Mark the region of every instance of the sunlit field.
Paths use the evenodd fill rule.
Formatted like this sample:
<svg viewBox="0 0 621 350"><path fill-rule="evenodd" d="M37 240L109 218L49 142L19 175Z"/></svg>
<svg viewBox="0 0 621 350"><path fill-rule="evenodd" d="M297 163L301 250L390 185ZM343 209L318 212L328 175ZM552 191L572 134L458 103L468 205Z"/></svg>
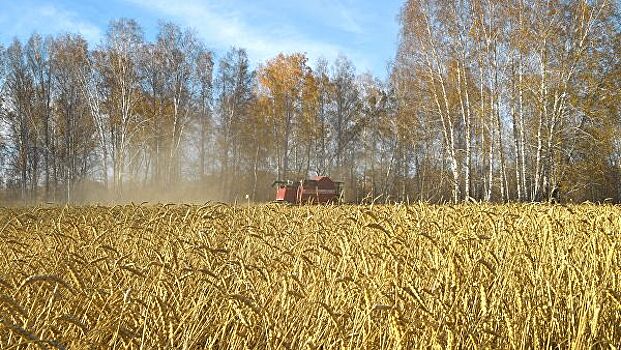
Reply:
<svg viewBox="0 0 621 350"><path fill-rule="evenodd" d="M481 205L436 206L423 204L408 206L232 206L213 204L202 206L179 205L5 209L0 210L0 349L341 349L485 348L490 349L618 349L621 345L621 208L613 206Z"/></svg>

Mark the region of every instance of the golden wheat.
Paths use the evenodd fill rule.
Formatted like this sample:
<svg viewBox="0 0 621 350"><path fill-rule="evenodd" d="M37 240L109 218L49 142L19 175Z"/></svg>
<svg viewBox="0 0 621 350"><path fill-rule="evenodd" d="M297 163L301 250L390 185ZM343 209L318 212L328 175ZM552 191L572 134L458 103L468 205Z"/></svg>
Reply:
<svg viewBox="0 0 621 350"><path fill-rule="evenodd" d="M385 206L233 206L211 204L200 206L170 205L10 208L0 210L0 348L119 349L316 349L343 348L390 349L441 348L509 349L588 348L619 349L621 345L621 208L613 206L477 205L438 206L425 204Z"/></svg>

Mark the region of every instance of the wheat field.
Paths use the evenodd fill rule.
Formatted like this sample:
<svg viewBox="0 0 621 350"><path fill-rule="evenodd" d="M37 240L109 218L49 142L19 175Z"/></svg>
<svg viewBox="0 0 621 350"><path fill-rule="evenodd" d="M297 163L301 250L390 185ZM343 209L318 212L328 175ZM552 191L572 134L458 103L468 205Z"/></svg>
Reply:
<svg viewBox="0 0 621 350"><path fill-rule="evenodd" d="M0 210L0 349L448 349L619 349L621 345L621 208L613 206L479 205L436 206L424 204L384 206L315 206L289 207L274 205L234 206L212 204L204 205L138 205L116 206L8 208Z"/></svg>

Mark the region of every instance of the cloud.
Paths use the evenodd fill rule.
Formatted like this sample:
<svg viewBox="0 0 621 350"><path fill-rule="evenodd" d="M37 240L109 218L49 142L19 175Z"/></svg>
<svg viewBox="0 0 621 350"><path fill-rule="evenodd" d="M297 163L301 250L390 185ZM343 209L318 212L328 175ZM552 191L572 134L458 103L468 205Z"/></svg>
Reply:
<svg viewBox="0 0 621 350"><path fill-rule="evenodd" d="M344 2L339 0L320 0L318 9L322 12L323 16L321 17L328 19L329 23L340 29L353 34L363 34L364 32L362 21L362 16L355 10L355 6L349 1Z"/></svg>
<svg viewBox="0 0 621 350"><path fill-rule="evenodd" d="M40 18L46 23L50 23L55 32L62 32L79 33L90 42L98 42L102 37L102 32L100 28L88 22L79 19L75 13L57 8L53 5L45 5L34 10L38 12Z"/></svg>
<svg viewBox="0 0 621 350"><path fill-rule="evenodd" d="M76 13L66 10L51 4L29 6L26 11L19 7L8 7L4 16L0 18L0 22L7 30L7 32L20 37L25 37L36 31L42 34L79 33L86 39L93 43L99 41L102 37L102 32L100 28L93 24L80 18Z"/></svg>
<svg viewBox="0 0 621 350"><path fill-rule="evenodd" d="M124 0L167 17L172 17L193 28L211 44L223 49L233 46L241 47L247 49L251 58L262 62L273 57L279 53L306 52L312 61L323 56L331 60L345 51L342 47L324 40L313 39L300 33L294 28L281 21L269 21L250 24L246 15L238 10L221 2L211 3L192 1L180 2L171 7L169 0ZM352 21L346 26L356 29Z"/></svg>

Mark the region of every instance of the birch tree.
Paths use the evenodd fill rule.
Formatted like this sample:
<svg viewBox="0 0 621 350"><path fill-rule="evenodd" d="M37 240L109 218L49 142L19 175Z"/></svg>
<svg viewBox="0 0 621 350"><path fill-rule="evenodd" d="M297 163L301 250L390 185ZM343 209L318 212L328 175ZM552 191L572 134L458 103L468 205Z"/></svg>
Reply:
<svg viewBox="0 0 621 350"><path fill-rule="evenodd" d="M171 184L176 182L179 176L181 155L180 148L184 132L190 121L191 103L194 91L193 86L194 71L193 67L198 51L199 45L194 33L188 30L184 32L177 25L170 23L162 23L160 29L157 40L158 51L162 53L162 61L163 65L159 68L163 74L164 96L171 109L165 116L163 127L166 131L166 144L168 156L166 161L168 182Z"/></svg>
<svg viewBox="0 0 621 350"><path fill-rule="evenodd" d="M232 198L232 184L235 177L239 175L241 147L241 130L247 117L252 100L254 73L250 68L250 64L246 51L242 49L232 48L219 62L218 72L215 79L215 86L218 139L217 144L220 155L219 159L220 177L222 184L222 196L228 200Z"/></svg>
<svg viewBox="0 0 621 350"><path fill-rule="evenodd" d="M30 200L28 191L29 185L33 180L31 170L31 164L36 162L31 140L33 136L32 130L34 129L32 114L34 97L35 92L33 79L28 70L24 57L23 45L16 39L7 50L7 65L8 69L7 82L7 92L9 99L5 103L4 117L9 127L9 132L14 149L11 160L12 164L12 169L19 174L19 180L20 198L24 201Z"/></svg>
<svg viewBox="0 0 621 350"><path fill-rule="evenodd" d="M132 136L132 127L140 123L135 112L139 87L139 77L136 66L140 49L144 41L142 30L136 21L124 19L112 21L106 33L104 45L99 55L98 67L104 79L106 112L109 116L107 128L110 135L112 164L113 168L113 184L116 195L121 197L128 149Z"/></svg>
<svg viewBox="0 0 621 350"><path fill-rule="evenodd" d="M291 142L294 135L296 125L302 121L302 111L300 107L304 104L305 84L313 83L312 72L307 65L307 59L304 54L280 55L269 61L259 69L258 78L264 93L270 102L273 128L277 142L278 154L278 179L287 179L289 174Z"/></svg>
<svg viewBox="0 0 621 350"><path fill-rule="evenodd" d="M82 69L88 59L88 47L86 42L82 37L67 35L52 41L50 50L51 54L50 63L54 70L53 80L55 95L55 116L54 121L56 126L54 137L57 141L55 154L60 177L64 186L64 200L69 203L72 199L72 191L75 183L84 179L88 174L92 166L95 144L94 139L95 133L93 121L89 116L87 103L81 89Z"/></svg>
<svg viewBox="0 0 621 350"><path fill-rule="evenodd" d="M213 54L209 51L201 48L197 55L195 67L195 75L197 80L198 86L199 125L200 130L199 149L200 154L199 171L201 178L205 177L207 165L207 148L209 145L209 139L210 129L213 124L212 118L213 106L213 73L214 67Z"/></svg>

